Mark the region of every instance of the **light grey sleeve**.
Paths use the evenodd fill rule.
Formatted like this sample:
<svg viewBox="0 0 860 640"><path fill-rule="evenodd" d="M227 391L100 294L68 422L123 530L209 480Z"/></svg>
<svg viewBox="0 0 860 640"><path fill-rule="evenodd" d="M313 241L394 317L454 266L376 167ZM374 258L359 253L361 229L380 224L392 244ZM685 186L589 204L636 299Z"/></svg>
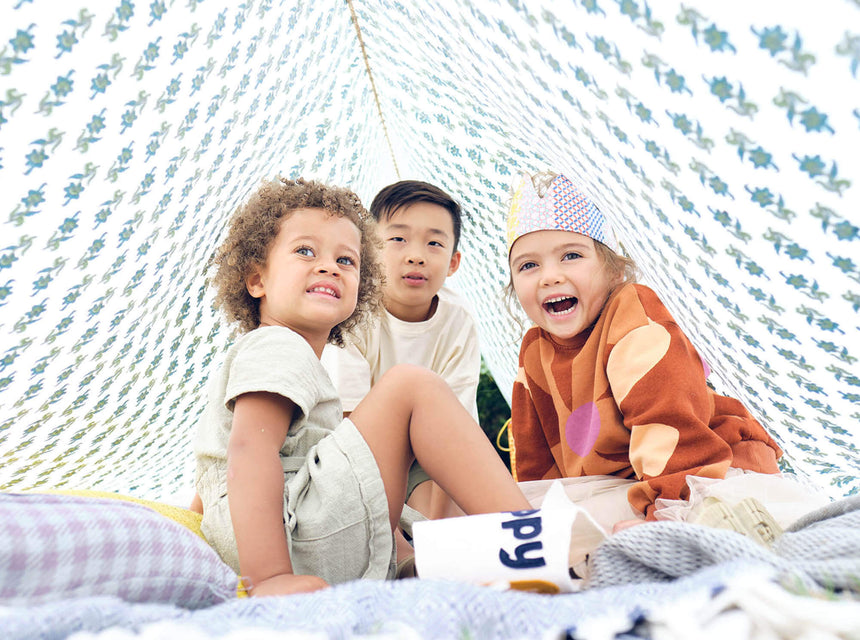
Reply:
<svg viewBox="0 0 860 640"><path fill-rule="evenodd" d="M284 327L263 327L245 335L229 365L229 375L225 390L224 403L231 410L236 398L243 393L266 391L288 398L306 415L318 400L319 387L308 374L316 359L313 350L301 336Z"/></svg>

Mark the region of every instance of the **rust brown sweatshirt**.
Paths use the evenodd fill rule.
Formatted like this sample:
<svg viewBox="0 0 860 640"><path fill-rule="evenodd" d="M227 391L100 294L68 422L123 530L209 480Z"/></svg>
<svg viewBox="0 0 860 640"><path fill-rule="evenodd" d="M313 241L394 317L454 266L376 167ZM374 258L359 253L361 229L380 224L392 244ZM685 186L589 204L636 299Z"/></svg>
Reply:
<svg viewBox="0 0 860 640"><path fill-rule="evenodd" d="M653 520L654 500L687 498L687 475L722 478L730 466L766 473L778 473L776 461L782 453L777 444L738 400L717 394L706 384L707 370L705 363L654 292L645 285L625 284L612 293L593 327L579 335L571 346L558 344L551 335L536 326L527 332L520 349L519 369L512 396L512 465L517 481L606 474L641 480L631 486L627 497L634 508Z"/></svg>

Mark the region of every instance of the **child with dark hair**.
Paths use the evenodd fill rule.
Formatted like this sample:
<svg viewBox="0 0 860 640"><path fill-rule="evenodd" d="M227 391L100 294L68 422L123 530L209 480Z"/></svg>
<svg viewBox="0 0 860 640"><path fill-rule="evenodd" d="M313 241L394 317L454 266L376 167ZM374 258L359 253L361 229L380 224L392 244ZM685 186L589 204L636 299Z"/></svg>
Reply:
<svg viewBox="0 0 860 640"><path fill-rule="evenodd" d="M386 276L383 292L383 312L372 322L351 332L346 349L326 349L323 360L338 388L345 411L350 412L390 368L401 362L423 366L438 374L448 383L463 405L477 421L476 400L481 361L477 330L473 319L463 302L454 292L443 286L446 279L457 271L462 256L458 248L462 224L460 205L445 191L427 182L404 180L384 187L373 199L370 209L383 244L382 255ZM409 475L408 504L430 518L461 515L445 494L431 482L426 473L416 464Z"/></svg>
<svg viewBox="0 0 860 640"><path fill-rule="evenodd" d="M227 351L222 369L211 377L209 401L197 427L194 447L197 464L195 484L203 514L202 532L224 561L241 575L252 596L310 591L352 579L393 577L394 569L393 533L402 515L409 467L416 458L468 514L526 509L530 506L476 423L441 378L426 369L405 365L391 369L345 419L336 392L319 360L326 342L340 342L343 330L360 324L379 304L381 275L374 224L352 191L309 181L280 179L266 183L234 214L227 237L214 257L216 302L243 333Z"/></svg>
<svg viewBox="0 0 860 640"><path fill-rule="evenodd" d="M403 180L385 187L378 192L371 204L370 211L376 221L389 219L396 213L418 203L426 203L436 205L447 210L451 217L453 238L452 251L457 254L462 224L462 211L459 203L447 193L438 187L427 182L412 180Z"/></svg>

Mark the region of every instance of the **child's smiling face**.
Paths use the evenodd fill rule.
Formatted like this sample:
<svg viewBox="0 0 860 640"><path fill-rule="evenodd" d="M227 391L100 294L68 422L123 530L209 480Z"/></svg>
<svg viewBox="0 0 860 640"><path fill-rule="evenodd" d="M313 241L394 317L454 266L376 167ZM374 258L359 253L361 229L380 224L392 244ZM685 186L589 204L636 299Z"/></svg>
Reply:
<svg viewBox="0 0 860 640"><path fill-rule="evenodd" d="M611 277L591 238L574 232L554 230L543 230L526 234L518 239L511 248L510 259L513 286L521 306L532 321L561 341L573 338L593 325L600 313L612 289L619 282Z"/></svg>
<svg viewBox="0 0 860 640"><path fill-rule="evenodd" d="M387 310L402 321L414 322L426 319L434 299L446 278L454 273L459 266L460 252L454 252L454 227L450 212L442 206L426 202L417 202L394 212L391 216L379 220L378 232L384 244L382 253L387 279L384 292L384 303Z"/></svg>
<svg viewBox="0 0 860 640"><path fill-rule="evenodd" d="M361 236L357 226L347 218L334 215L322 208L296 209L282 222L277 236L270 247L266 264L256 270L245 280L249 293L260 300L260 326L286 326L303 336L319 355L328 338L331 329L351 316L356 306L360 271Z"/></svg>

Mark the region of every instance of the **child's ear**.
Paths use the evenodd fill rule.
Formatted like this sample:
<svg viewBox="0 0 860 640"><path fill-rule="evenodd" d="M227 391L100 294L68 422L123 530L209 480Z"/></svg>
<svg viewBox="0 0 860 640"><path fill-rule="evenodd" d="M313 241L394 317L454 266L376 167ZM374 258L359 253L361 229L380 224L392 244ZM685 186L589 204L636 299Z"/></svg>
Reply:
<svg viewBox="0 0 860 640"><path fill-rule="evenodd" d="M460 263L461 258L461 254L459 251L455 251L451 258L448 271L447 276L451 276L458 270Z"/></svg>
<svg viewBox="0 0 860 640"><path fill-rule="evenodd" d="M613 291L624 283L624 274L618 274L612 278L609 284L609 289L611 293Z"/></svg>
<svg viewBox="0 0 860 640"><path fill-rule="evenodd" d="M259 298L263 296L265 292L262 280L262 276L259 269L255 269L253 273L246 277L245 281L246 287L250 295L255 298Z"/></svg>

